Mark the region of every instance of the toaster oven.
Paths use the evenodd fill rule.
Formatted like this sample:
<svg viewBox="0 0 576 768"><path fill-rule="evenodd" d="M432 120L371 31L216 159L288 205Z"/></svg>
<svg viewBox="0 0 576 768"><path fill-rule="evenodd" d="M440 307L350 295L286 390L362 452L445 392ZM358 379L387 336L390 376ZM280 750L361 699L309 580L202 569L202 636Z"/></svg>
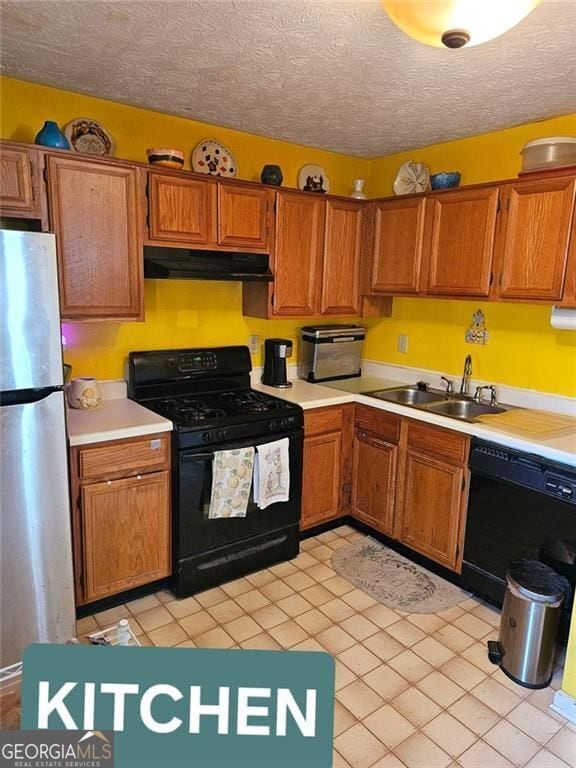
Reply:
<svg viewBox="0 0 576 768"><path fill-rule="evenodd" d="M320 382L361 376L361 364L362 348L366 330L363 327L351 324L340 325L306 326L301 328L301 339L300 360L298 366L298 377L311 382Z"/></svg>

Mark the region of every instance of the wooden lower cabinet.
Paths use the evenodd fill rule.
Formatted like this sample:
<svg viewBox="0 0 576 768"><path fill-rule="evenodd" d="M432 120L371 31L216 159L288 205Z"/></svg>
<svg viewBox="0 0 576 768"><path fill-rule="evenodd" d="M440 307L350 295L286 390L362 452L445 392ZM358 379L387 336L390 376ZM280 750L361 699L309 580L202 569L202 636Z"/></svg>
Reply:
<svg viewBox="0 0 576 768"><path fill-rule="evenodd" d="M171 532L170 487L170 443L167 435L154 435L122 441L115 441L71 448L73 546L77 605L90 603L169 576L171 572L170 538Z"/></svg>
<svg viewBox="0 0 576 768"><path fill-rule="evenodd" d="M469 438L453 431L405 418L397 417L375 408L356 406L353 457L353 486L351 516L446 567L459 572L461 567L467 491Z"/></svg>
<svg viewBox="0 0 576 768"><path fill-rule="evenodd" d="M368 432L356 429L354 437L353 452L353 471L352 514L363 521L389 536L393 536L395 488L398 452L398 447L374 436Z"/></svg>
<svg viewBox="0 0 576 768"><path fill-rule="evenodd" d="M350 452L352 432L353 405L347 405L316 409L305 412L305 428L301 526L303 530L347 514L350 501L351 477L351 461Z"/></svg>
<svg viewBox="0 0 576 768"><path fill-rule="evenodd" d="M459 536L461 524L463 495L464 471L463 467L453 466L409 449L406 456L404 468L404 491L400 506L401 512L399 517L397 538L403 543L442 565L455 571L459 558Z"/></svg>
<svg viewBox="0 0 576 768"><path fill-rule="evenodd" d="M166 518L169 496L169 471L163 471L126 479L110 481L83 486L81 499L84 540L84 584L85 600L89 602L154 581L169 575L169 529Z"/></svg>

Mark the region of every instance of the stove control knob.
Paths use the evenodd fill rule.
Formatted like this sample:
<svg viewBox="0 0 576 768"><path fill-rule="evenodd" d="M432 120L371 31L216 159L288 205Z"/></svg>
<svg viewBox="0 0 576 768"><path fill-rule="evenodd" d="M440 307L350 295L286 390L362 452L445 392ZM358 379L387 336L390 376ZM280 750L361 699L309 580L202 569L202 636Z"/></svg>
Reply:
<svg viewBox="0 0 576 768"><path fill-rule="evenodd" d="M276 429L276 422L274 421L269 421L267 427L268 431L272 432L273 431Z"/></svg>
<svg viewBox="0 0 576 768"><path fill-rule="evenodd" d="M203 432L201 438L202 436L202 440L206 443L210 442L212 439L212 433L210 432Z"/></svg>
<svg viewBox="0 0 576 768"><path fill-rule="evenodd" d="M216 434L218 440L223 441L224 441L226 437L226 433L225 430L221 429L219 429Z"/></svg>

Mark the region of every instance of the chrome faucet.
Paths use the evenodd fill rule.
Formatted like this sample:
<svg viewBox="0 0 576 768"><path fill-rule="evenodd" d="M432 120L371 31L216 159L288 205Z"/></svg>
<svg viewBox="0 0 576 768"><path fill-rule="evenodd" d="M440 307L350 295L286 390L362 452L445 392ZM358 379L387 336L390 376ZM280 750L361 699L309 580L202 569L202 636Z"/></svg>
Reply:
<svg viewBox="0 0 576 768"><path fill-rule="evenodd" d="M471 356L467 355L465 359L462 380L461 379L460 394L463 395L469 395L469 380L472 375L472 363Z"/></svg>
<svg viewBox="0 0 576 768"><path fill-rule="evenodd" d="M490 393L490 405L494 406L498 404L497 395L496 389L494 385L485 385L476 387L474 398L475 402L482 402L482 392L487 389Z"/></svg>
<svg viewBox="0 0 576 768"><path fill-rule="evenodd" d="M440 379L445 382L446 386L446 394L449 395L453 393L453 381L444 376L441 376Z"/></svg>

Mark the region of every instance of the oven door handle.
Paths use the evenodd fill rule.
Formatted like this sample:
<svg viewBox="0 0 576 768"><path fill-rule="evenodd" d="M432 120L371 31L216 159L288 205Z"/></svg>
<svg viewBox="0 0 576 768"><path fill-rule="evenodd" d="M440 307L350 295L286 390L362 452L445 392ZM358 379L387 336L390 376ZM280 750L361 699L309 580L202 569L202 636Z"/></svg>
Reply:
<svg viewBox="0 0 576 768"><path fill-rule="evenodd" d="M180 454L180 461L197 461L212 460L214 457L214 451L208 453L204 452L195 453L191 452L185 453L185 452Z"/></svg>

